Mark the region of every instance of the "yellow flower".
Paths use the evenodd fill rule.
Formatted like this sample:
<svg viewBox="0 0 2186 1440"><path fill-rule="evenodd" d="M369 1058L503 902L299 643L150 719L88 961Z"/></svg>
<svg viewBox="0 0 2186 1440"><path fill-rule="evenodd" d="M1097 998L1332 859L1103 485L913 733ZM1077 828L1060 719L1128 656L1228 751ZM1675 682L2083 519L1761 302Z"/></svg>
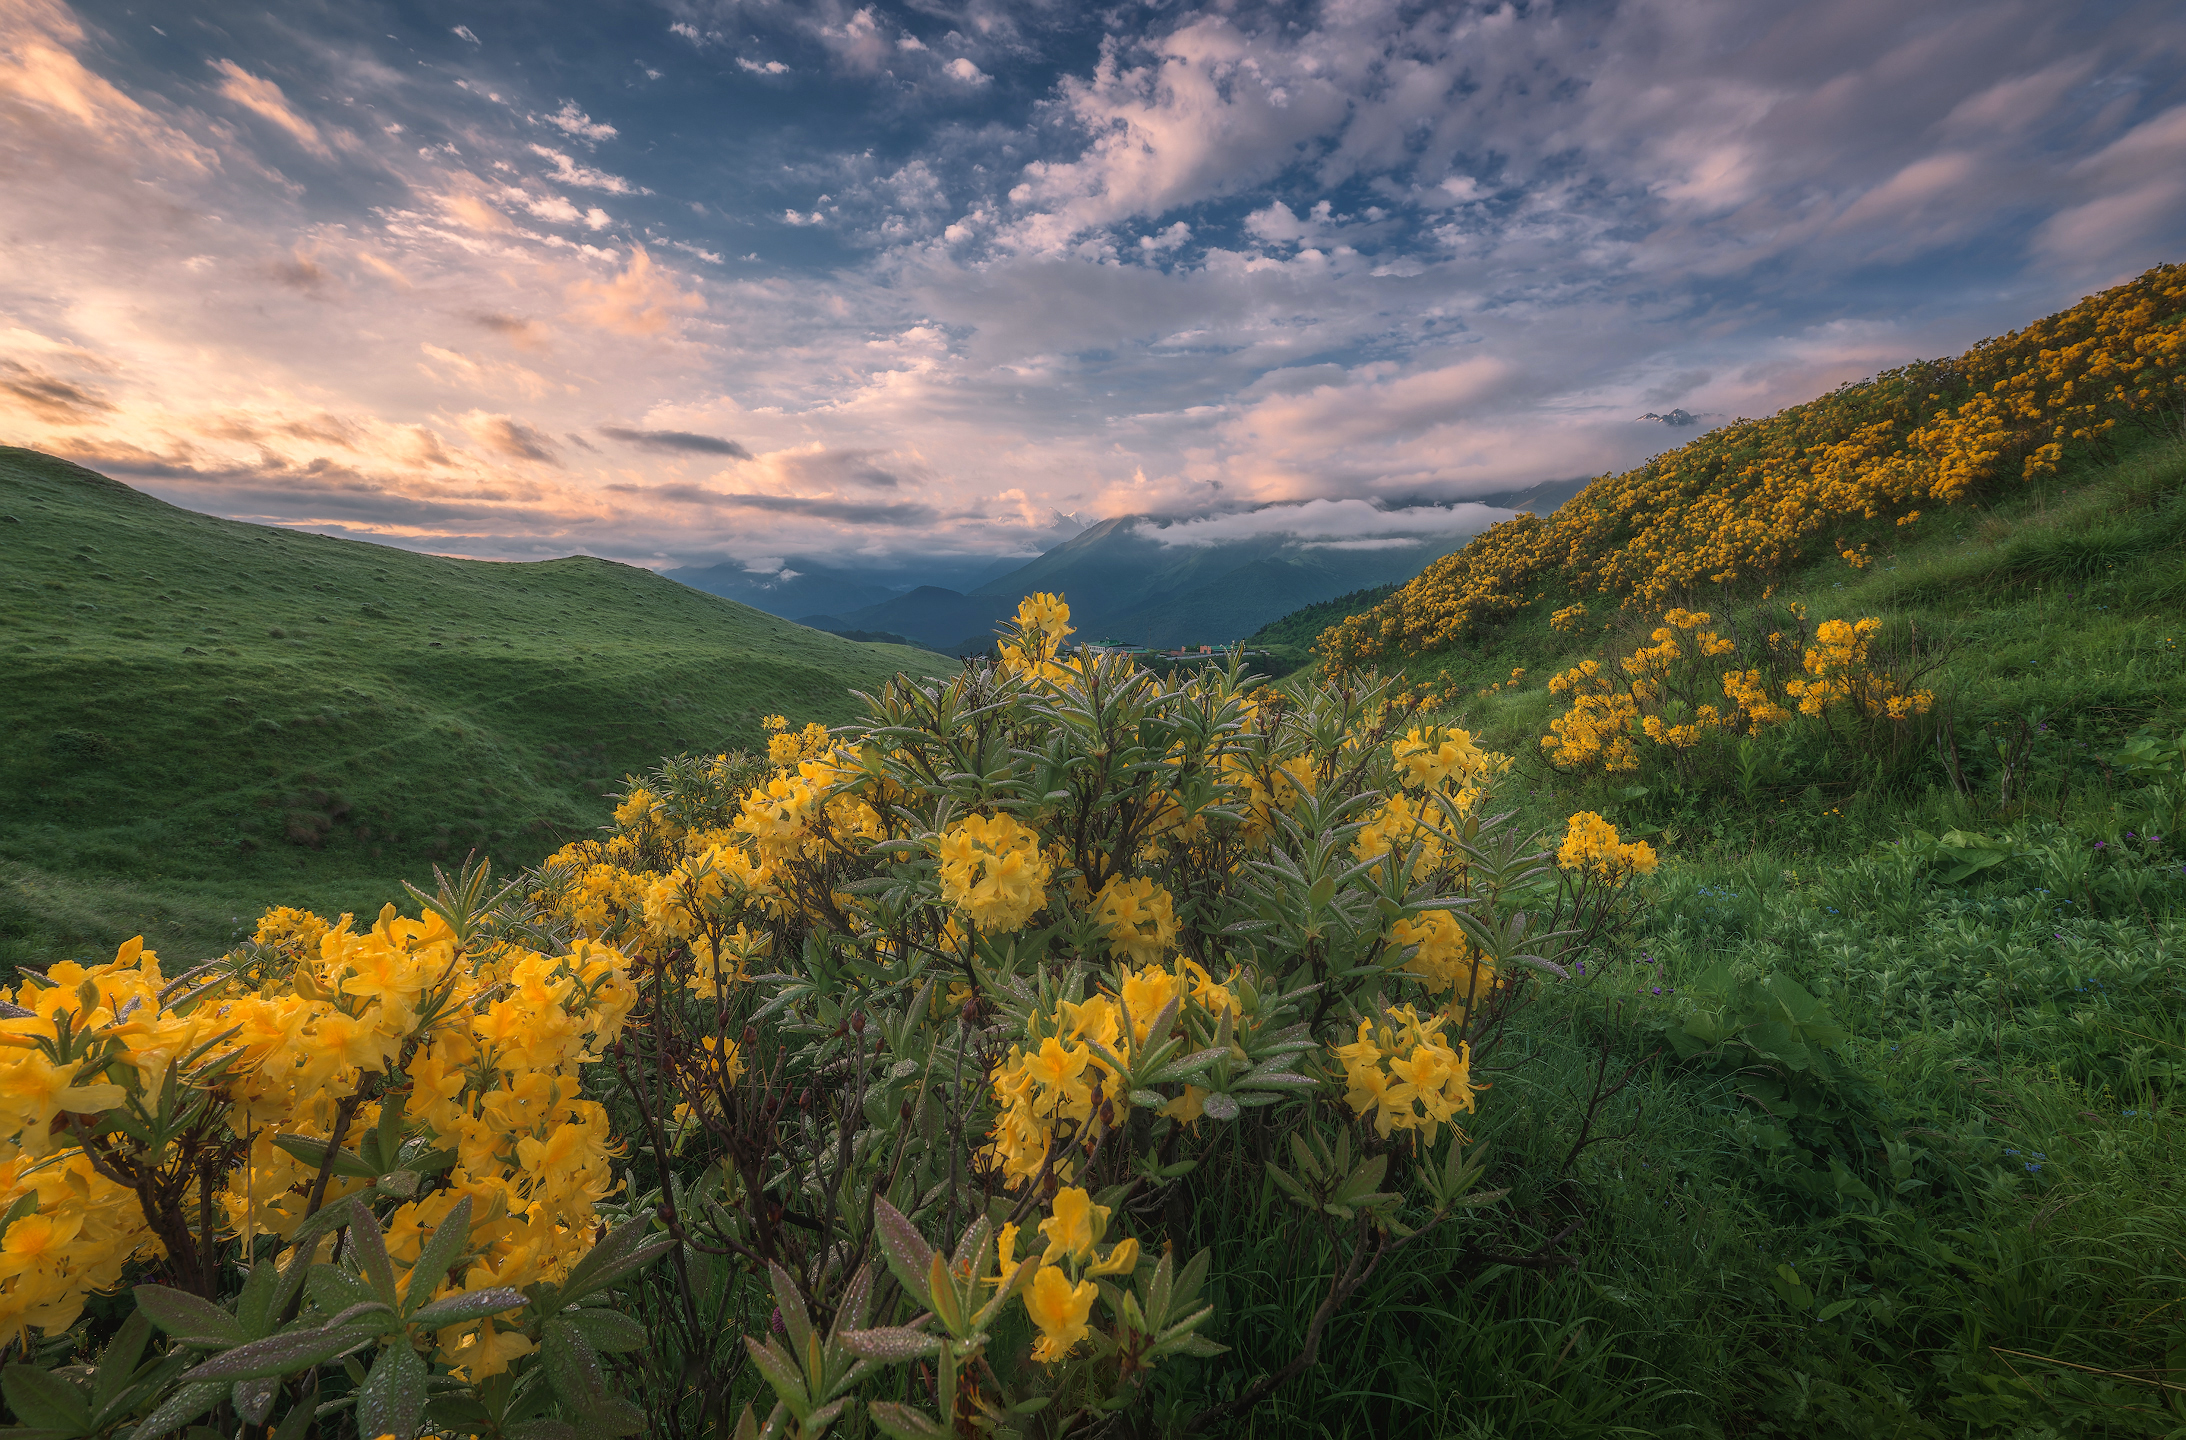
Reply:
<svg viewBox="0 0 2186 1440"><path fill-rule="evenodd" d="M1057 1259L1068 1257L1078 1261L1086 1257L1105 1229L1110 1207L1092 1205L1087 1190L1069 1186L1057 1192L1050 1205L1051 1217L1041 1222L1039 1229L1050 1241L1042 1257L1044 1265L1052 1265Z"/></svg>
<svg viewBox="0 0 2186 1440"><path fill-rule="evenodd" d="M1088 1334L1088 1316L1099 1289L1091 1278L1073 1284L1059 1267L1043 1265L1024 1294L1025 1309L1042 1334L1033 1351L1034 1360L1050 1364L1062 1358Z"/></svg>

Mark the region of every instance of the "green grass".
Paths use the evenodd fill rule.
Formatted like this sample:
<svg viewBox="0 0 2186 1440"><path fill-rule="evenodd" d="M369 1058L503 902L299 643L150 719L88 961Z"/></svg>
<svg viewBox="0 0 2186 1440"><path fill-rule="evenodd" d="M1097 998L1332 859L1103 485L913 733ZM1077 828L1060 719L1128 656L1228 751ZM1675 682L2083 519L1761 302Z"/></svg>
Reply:
<svg viewBox="0 0 2186 1440"><path fill-rule="evenodd" d="M2050 1437L2177 1436L2185 1422L2186 1382L2186 1159L2176 1138L2186 1067L2186 851L2156 818L2186 806L2186 775L2151 788L2113 763L2128 736L2186 730L2186 446L2156 447L1891 534L1873 571L1819 564L1780 587L1819 618L1882 615L1900 652L1923 654L1938 710L1893 754L1860 753L1810 727L1785 730L1741 787L1725 766L1601 779L1553 772L1536 743L1558 711L1544 681L1589 654L1625 654L1655 617L1616 614L1595 597L1590 636L1556 634L1547 617L1577 596L1546 593L1506 624L1407 667L1423 678L1448 668L1465 694L1527 668L1526 685L1459 704L1456 718L1520 760L1521 821L1555 836L1574 809L1600 809L1665 854L1632 927L1571 982L1543 988L1472 1128L1498 1155L1493 1184L1513 1187L1497 1214L1436 1238L1365 1290L1324 1339L1322 1363L1236 1427L1250 1436ZM1236 1153L1203 1172L1179 1248L1213 1245L1226 1356L1163 1382L1179 1414L1290 1359L1334 1262L1265 1179L1253 1141L1242 1135ZM1558 1175L1602 1054L1639 1070L1568 1177ZM1990 836L2006 858L1954 884L1949 856L1919 835L1957 828ZM1573 1268L1548 1271L1483 1262L1480 1251L1523 1255L1575 1220ZM2031 773L2006 796L1996 746L2028 720ZM1767 982L1795 982L1816 1007L1796 1024L1765 1001ZM1932 741L1947 722L1959 744L1966 790L1951 785ZM1777 1022L1710 1049L1694 1034ZM1736 614L1741 597L1700 595L1687 605ZM1818 1063L1792 1041L1828 1041Z"/></svg>
<svg viewBox="0 0 2186 1440"><path fill-rule="evenodd" d="M677 751L755 746L764 713L837 722L856 706L849 694L902 669L943 674L954 662L906 647L848 642L667 581L646 570L585 557L518 565L465 561L196 515L36 451L0 447L0 652L7 676L0 711L0 962L37 961L107 949L141 931L154 946L197 957L221 950L271 904L372 912L438 863L479 850L504 867L526 864L607 818L605 795L626 774Z"/></svg>

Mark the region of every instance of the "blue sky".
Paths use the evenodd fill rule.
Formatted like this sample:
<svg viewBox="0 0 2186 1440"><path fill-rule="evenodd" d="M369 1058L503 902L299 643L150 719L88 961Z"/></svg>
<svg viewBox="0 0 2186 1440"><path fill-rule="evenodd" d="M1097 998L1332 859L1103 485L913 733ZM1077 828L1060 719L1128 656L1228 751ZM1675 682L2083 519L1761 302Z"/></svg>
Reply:
<svg viewBox="0 0 2186 1440"><path fill-rule="evenodd" d="M1225 534L1278 527L1344 541L1420 530L1382 510L1620 469L1698 432L1637 418L1681 408L1707 425L1776 408L1914 357L1950 353L2186 251L2186 14L2173 3L1665 0L1533 5L837 3L163 5L0 0L0 437L73 456L193 508L456 554L525 559L582 551L660 567L730 557L763 571L794 555L943 568L1044 549L1088 519L1138 512L1215 517Z"/></svg>

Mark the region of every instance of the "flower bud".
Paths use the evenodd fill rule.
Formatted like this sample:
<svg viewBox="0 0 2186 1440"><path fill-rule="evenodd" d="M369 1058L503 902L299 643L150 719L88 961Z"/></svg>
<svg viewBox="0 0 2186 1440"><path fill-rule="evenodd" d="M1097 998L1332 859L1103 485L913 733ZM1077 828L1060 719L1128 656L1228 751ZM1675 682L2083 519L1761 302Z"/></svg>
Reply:
<svg viewBox="0 0 2186 1440"><path fill-rule="evenodd" d="M862 1035L866 1027L866 1017L864 1012L860 1011L853 1014L849 1023L852 1033Z"/></svg>

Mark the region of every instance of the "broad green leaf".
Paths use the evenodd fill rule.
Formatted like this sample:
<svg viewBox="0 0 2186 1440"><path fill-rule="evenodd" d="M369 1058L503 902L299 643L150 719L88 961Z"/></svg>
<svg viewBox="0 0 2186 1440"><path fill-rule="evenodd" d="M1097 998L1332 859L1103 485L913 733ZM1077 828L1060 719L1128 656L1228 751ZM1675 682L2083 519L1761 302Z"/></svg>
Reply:
<svg viewBox="0 0 2186 1440"><path fill-rule="evenodd" d="M492 1287L479 1290L463 1292L426 1305L409 1317L409 1323L429 1328L439 1328L521 1308L528 1302L523 1292L509 1287Z"/></svg>
<svg viewBox="0 0 2186 1440"><path fill-rule="evenodd" d="M167 1334L188 1343L207 1346L230 1346L239 1344L251 1338L237 1318L225 1310L189 1293L158 1285L146 1284L135 1287L133 1294L140 1312Z"/></svg>
<svg viewBox="0 0 2186 1440"><path fill-rule="evenodd" d="M89 1398L83 1390L59 1376L28 1364L12 1364L0 1373L0 1393L17 1419L32 1428L56 1430L73 1435L86 1431L90 1414Z"/></svg>
<svg viewBox="0 0 2186 1440"><path fill-rule="evenodd" d="M376 1331L355 1325L329 1329L315 1328L286 1332L231 1349L186 1372L181 1378L186 1383L236 1380L271 1375L285 1375L331 1359L376 1339Z"/></svg>
<svg viewBox="0 0 2186 1440"><path fill-rule="evenodd" d="M398 1440L415 1440L422 1428L427 1392L427 1369L415 1350L405 1339L399 1339L383 1348L357 1397L356 1412L359 1435L369 1437L392 1435Z"/></svg>

